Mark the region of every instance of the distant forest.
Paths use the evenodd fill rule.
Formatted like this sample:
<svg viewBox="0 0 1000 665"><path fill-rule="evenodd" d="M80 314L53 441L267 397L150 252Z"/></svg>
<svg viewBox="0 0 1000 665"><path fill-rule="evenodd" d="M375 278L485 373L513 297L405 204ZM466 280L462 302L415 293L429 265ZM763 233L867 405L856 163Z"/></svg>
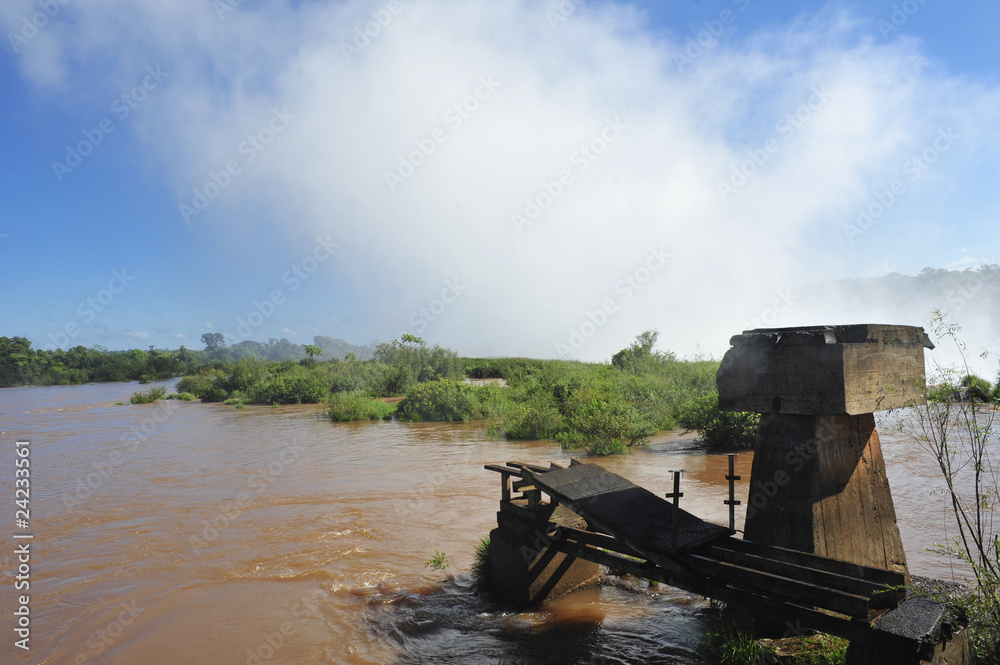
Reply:
<svg viewBox="0 0 1000 665"><path fill-rule="evenodd" d="M243 358L257 358L274 361L301 361L311 356L326 360L342 360L350 354L358 360L370 359L373 351L371 346L358 346L336 338L315 336L312 345L295 344L286 339L271 339L266 343L247 340L228 347L220 333L206 333L202 338L205 350L192 350L182 345L178 350L157 349L152 346L145 350L110 351L99 345L89 348L80 345L66 350L33 349L30 341L22 337L0 337L0 387L27 385L59 385L98 382L165 379L190 372L200 367L225 362L235 362Z"/></svg>
<svg viewBox="0 0 1000 665"><path fill-rule="evenodd" d="M316 335L311 345L295 344L286 339L271 339L266 342L244 341L229 346L221 333L210 332L202 335L203 350L187 349L167 350L150 347L146 350L110 351L100 346L47 350L34 350L30 341L22 337L0 337L0 387L23 385L53 385L95 382L162 379L189 373L201 367L253 358L272 361L337 360L352 359L361 361L373 358L375 347L354 345L340 339ZM856 317L872 316L883 321L896 321L925 326L933 307L946 312L952 320L960 322L975 320L977 329L991 341L1000 337L1000 266L991 264L974 269L952 270L925 268L915 277L893 273L880 277L848 279L803 287L798 308L808 308L813 305L828 311L832 303L840 310L851 312ZM970 349L979 350L970 338Z"/></svg>

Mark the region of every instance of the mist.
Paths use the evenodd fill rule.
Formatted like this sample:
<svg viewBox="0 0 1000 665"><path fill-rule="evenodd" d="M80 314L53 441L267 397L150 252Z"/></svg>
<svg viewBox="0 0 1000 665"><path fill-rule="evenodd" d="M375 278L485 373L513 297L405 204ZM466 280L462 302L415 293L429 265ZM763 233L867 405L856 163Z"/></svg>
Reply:
<svg viewBox="0 0 1000 665"><path fill-rule="evenodd" d="M751 3L734 3L695 51L689 46L702 35L651 30L641 10L611 4L441 1L305 3L180 0L165 5L99 0L64 5L65 20L40 33L18 62L37 92L75 103L96 103L156 65L169 74L156 99L131 124L139 167L162 181L178 202L176 220L198 240L221 242L236 254L257 243L289 251L327 237L339 245L306 301L329 316L347 317L357 344L409 332L467 355L508 355L606 360L644 329L659 329L661 347L678 353L722 356L732 335L749 328L872 322L928 325L932 302L858 297L842 279L918 270L963 259L953 240L968 194L985 176L976 167L996 155L998 90L953 75L923 55L918 41L905 38L877 41L864 34L851 11L832 5L753 33L740 27ZM973 344L996 345L985 298L959 312ZM107 70L108 89L73 87L81 68ZM28 1L6 3L1 14L9 26L32 6ZM246 291L224 299L248 304L260 291ZM352 308L343 312L336 294L351 294ZM234 336L236 311L219 328ZM300 327L278 315L268 326Z"/></svg>

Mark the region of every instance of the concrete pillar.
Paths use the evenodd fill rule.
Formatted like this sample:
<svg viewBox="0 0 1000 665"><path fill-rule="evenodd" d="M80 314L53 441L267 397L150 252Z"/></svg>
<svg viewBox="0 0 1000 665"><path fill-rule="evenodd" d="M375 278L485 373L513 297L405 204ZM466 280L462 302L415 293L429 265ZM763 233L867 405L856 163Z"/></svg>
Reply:
<svg viewBox="0 0 1000 665"><path fill-rule="evenodd" d="M893 570L909 576L873 414L816 416L764 413L761 418L751 476L744 535L747 540L793 549L878 568Z"/></svg>
<svg viewBox="0 0 1000 665"><path fill-rule="evenodd" d="M545 600L597 582L600 578L600 568L598 564L563 554L550 547L551 541L546 535L551 525L548 521L534 521L503 511L504 504L498 515L498 527L490 532L490 554L493 591L520 607L535 605Z"/></svg>
<svg viewBox="0 0 1000 665"><path fill-rule="evenodd" d="M874 419L873 411L925 403L923 347L933 347L920 327L865 324L861 325L752 330L733 337L717 376L720 409L761 413L749 491L744 538L769 545L780 546L865 565L908 573Z"/></svg>

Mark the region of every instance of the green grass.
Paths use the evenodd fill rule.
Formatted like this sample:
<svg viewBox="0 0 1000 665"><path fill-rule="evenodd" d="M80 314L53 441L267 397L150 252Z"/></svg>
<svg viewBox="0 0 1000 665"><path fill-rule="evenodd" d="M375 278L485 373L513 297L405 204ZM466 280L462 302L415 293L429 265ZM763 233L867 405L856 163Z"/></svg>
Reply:
<svg viewBox="0 0 1000 665"><path fill-rule="evenodd" d="M761 665L774 662L774 650L757 642L750 633L739 629L727 626L716 626L705 632L697 647L696 651L699 662L709 665Z"/></svg>
<svg viewBox="0 0 1000 665"><path fill-rule="evenodd" d="M145 404L155 402L166 397L166 389L163 387L156 387L141 391L137 391L133 393L130 399L130 404Z"/></svg>
<svg viewBox="0 0 1000 665"><path fill-rule="evenodd" d="M332 393L328 398L326 412L328 417L335 422L388 419L392 417L397 408L396 404L387 403L375 398L370 397L361 391Z"/></svg>
<svg viewBox="0 0 1000 665"><path fill-rule="evenodd" d="M490 537L486 536L479 541L474 550L474 562L472 568L472 576L477 587L482 590L490 588L491 578L490 543Z"/></svg>

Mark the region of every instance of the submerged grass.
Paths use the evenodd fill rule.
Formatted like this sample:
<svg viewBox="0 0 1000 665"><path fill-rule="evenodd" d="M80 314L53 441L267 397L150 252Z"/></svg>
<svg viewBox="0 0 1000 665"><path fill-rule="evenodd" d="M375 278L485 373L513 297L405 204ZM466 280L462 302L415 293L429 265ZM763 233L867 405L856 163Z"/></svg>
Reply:
<svg viewBox="0 0 1000 665"><path fill-rule="evenodd" d="M486 536L479 541L474 550L474 560L471 573L476 586L481 590L489 589L491 582L491 575L490 550L491 544L490 537Z"/></svg>
<svg viewBox="0 0 1000 665"><path fill-rule="evenodd" d="M707 446L736 448L757 423L746 414L720 414L714 392L718 361L702 359L681 360L669 352L653 352L656 334L647 330L631 346L615 355L611 364L517 358L487 359L460 358L453 352L439 347L427 348L421 339L404 334L400 341L379 345L373 360L278 362L250 358L204 367L182 378L176 389L208 402L275 404L326 402L326 414L334 421L398 418L408 420L457 422L483 420L489 433L512 439L556 439L565 448L601 455L627 452L631 447L645 444L655 432L681 424L702 431ZM464 377L505 379L506 385L473 386L463 381ZM404 396L398 405L388 404L377 398Z"/></svg>
<svg viewBox="0 0 1000 665"><path fill-rule="evenodd" d="M363 391L351 391L349 392L333 393L327 399L327 416L333 421L337 422L388 419L394 415L398 405L385 402L368 396Z"/></svg>
<svg viewBox="0 0 1000 665"><path fill-rule="evenodd" d="M143 404L152 403L165 398L167 394L165 387L156 387L141 391L134 392L130 399L130 404Z"/></svg>

